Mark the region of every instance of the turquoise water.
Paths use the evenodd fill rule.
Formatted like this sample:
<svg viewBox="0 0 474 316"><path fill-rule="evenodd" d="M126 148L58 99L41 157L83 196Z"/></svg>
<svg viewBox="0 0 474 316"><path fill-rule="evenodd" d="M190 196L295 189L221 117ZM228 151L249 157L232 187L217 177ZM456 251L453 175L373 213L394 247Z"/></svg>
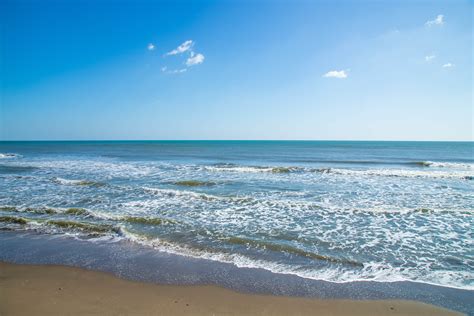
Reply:
<svg viewBox="0 0 474 316"><path fill-rule="evenodd" d="M334 142L150 141L146 142L0 142L0 226L1 230L28 231L96 242L113 242L126 240L162 251L234 264L240 267L258 267L278 273L294 274L305 278L341 282L360 280L387 281L409 280L465 289L474 289L474 197L473 190L474 170L473 143L413 142Z"/></svg>

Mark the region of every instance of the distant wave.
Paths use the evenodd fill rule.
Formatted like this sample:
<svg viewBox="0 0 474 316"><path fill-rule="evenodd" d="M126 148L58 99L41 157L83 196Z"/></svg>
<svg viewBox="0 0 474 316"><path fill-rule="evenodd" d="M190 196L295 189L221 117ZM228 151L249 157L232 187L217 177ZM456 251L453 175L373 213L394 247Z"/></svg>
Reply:
<svg viewBox="0 0 474 316"><path fill-rule="evenodd" d="M52 179L52 181L58 184L65 185L86 186L90 186L97 187L103 186L106 184L105 183L93 181L85 180L73 180L56 177Z"/></svg>
<svg viewBox="0 0 474 316"><path fill-rule="evenodd" d="M427 161L411 161L401 160L397 161L389 160L386 161L382 160L335 160L313 159L292 159L291 162L302 163L314 163L330 165L332 164L341 165L394 165L407 166L428 167L451 168L474 169L474 163L443 162Z"/></svg>
<svg viewBox="0 0 474 316"><path fill-rule="evenodd" d="M203 193L199 193L191 191L186 191L169 189L153 188L149 187L145 187L142 189L146 192L153 194L160 195L166 197L166 196L171 197L179 197L197 199L208 200L206 201L222 199L222 197L212 195Z"/></svg>
<svg viewBox="0 0 474 316"><path fill-rule="evenodd" d="M431 171L412 170L406 169L370 169L362 170L354 169L332 168L320 168L318 169L311 169L312 172L316 172L326 174L331 174L353 176L375 176L396 177L419 178L436 178L469 180L473 180L474 176L465 172L453 172Z"/></svg>
<svg viewBox="0 0 474 316"><path fill-rule="evenodd" d="M461 163L445 162L424 161L418 161L416 162L408 163L415 165L425 167L447 168L464 169L472 169L474 168L474 164Z"/></svg>
<svg viewBox="0 0 474 316"><path fill-rule="evenodd" d="M434 171L411 170L407 169L369 169L363 170L353 169L331 168L322 168L320 169L312 169L313 172L318 172L326 174L332 174L354 176L376 176L397 177L420 178L440 178L451 179L472 180L474 176L465 172L456 172Z"/></svg>
<svg viewBox="0 0 474 316"><path fill-rule="evenodd" d="M5 159L18 158L22 156L17 154L11 153L0 153L0 159Z"/></svg>
<svg viewBox="0 0 474 316"><path fill-rule="evenodd" d="M258 173L262 172L277 173L288 173L297 171L304 170L304 168L289 166L291 167L274 166L276 167L266 166L247 166L231 164L217 164L210 166L204 166L204 169L208 171L218 171L239 172Z"/></svg>
<svg viewBox="0 0 474 316"><path fill-rule="evenodd" d="M190 180L184 180L180 181L177 181L172 183L172 184L180 186L194 187L201 186L213 186L217 184L216 182L208 181Z"/></svg>
<svg viewBox="0 0 474 316"><path fill-rule="evenodd" d="M256 173L273 173L277 174L298 173L311 172L316 173L359 176L377 176L400 177L407 177L414 178L418 177L435 178L445 178L469 180L473 179L474 175L470 174L471 165L467 164L449 163L425 162L413 162L408 164L427 167L437 167L447 169L445 170L426 170L386 168L360 169L338 168L327 167L323 168L297 167L282 167L260 166L243 166L230 164L222 165L205 166L204 169L208 171L221 172ZM462 170L450 170L451 168L456 169L464 169Z"/></svg>

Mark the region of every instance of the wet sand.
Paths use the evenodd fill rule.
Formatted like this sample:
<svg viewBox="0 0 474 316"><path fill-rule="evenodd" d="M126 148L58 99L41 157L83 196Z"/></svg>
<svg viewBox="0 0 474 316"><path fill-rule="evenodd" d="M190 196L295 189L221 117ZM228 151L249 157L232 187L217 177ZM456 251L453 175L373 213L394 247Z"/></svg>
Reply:
<svg viewBox="0 0 474 316"><path fill-rule="evenodd" d="M245 294L214 286L185 286L161 285L124 280L110 274L63 266L39 265L23 265L0 263L0 315L207 315L382 315L461 315L449 310L418 302L399 300L326 300L278 296Z"/></svg>

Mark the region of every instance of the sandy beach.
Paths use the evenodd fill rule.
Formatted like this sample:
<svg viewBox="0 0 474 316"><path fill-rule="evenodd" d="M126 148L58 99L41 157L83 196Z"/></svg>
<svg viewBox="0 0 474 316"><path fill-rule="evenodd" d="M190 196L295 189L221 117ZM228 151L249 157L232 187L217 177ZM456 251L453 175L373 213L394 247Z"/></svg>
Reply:
<svg viewBox="0 0 474 316"><path fill-rule="evenodd" d="M123 280L110 274L63 266L20 265L4 263L0 263L0 315L7 315L316 315L460 315L451 311L419 302L398 300L361 301L351 300L324 300L289 297L244 294L213 286L181 286L161 285Z"/></svg>

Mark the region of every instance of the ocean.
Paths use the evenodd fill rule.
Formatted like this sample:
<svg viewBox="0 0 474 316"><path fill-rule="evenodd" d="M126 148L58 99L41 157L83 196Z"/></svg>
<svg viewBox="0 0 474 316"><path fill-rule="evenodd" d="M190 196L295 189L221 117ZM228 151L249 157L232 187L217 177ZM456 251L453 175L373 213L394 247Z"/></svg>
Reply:
<svg viewBox="0 0 474 316"><path fill-rule="evenodd" d="M0 142L0 234L28 234L78 240L107 247L126 242L154 251L230 264L242 268L257 268L280 274L293 275L306 279L342 283L357 281L391 282L408 281L474 291L474 142L281 141L66 141L61 142Z"/></svg>

